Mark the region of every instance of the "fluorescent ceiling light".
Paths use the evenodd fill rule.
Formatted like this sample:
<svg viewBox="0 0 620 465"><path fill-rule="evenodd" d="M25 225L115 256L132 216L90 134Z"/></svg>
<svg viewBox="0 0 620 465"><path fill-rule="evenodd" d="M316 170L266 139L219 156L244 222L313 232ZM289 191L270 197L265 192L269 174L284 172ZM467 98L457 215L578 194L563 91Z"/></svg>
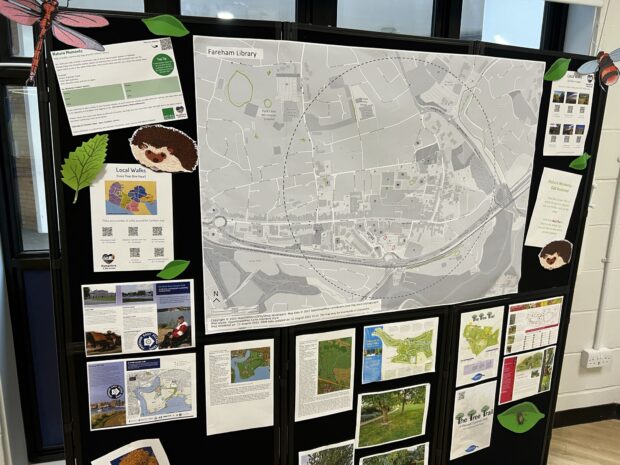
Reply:
<svg viewBox="0 0 620 465"><path fill-rule="evenodd" d="M227 11L221 11L217 13L217 17L220 19L222 19L229 20L234 18L234 16L231 12Z"/></svg>

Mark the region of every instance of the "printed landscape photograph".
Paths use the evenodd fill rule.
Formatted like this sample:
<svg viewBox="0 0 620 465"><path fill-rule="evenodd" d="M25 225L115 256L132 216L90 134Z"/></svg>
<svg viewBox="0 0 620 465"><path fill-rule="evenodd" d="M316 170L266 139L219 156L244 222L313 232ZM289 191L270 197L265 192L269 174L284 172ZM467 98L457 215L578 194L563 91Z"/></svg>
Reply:
<svg viewBox="0 0 620 465"><path fill-rule="evenodd" d="M358 403L358 447L368 447L388 443L422 435L425 431L425 425L430 387L429 383L401 389L360 395Z"/></svg>
<svg viewBox="0 0 620 465"><path fill-rule="evenodd" d="M374 455L362 458L360 465L425 465L427 457L427 443L411 447L394 450L386 453Z"/></svg>
<svg viewBox="0 0 620 465"><path fill-rule="evenodd" d="M113 284L114 285L105 285L83 286L82 290L83 294L83 307L96 306L111 306L116 305L116 298L117 286Z"/></svg>
<svg viewBox="0 0 620 465"><path fill-rule="evenodd" d="M125 285L121 286L121 290L122 300L123 304L144 303L148 303L153 302L154 292L153 288L153 284L137 284L133 285Z"/></svg>
<svg viewBox="0 0 620 465"><path fill-rule="evenodd" d="M159 465L159 463L152 448L150 447L144 447L132 451L118 458L111 461L111 465Z"/></svg>
<svg viewBox="0 0 620 465"><path fill-rule="evenodd" d="M321 395L351 388L352 342L352 337L329 340L318 341L318 365L317 394Z"/></svg>
<svg viewBox="0 0 620 465"><path fill-rule="evenodd" d="M300 455L299 465L353 465L354 449L354 445L351 443L341 444L343 445L330 446L307 452L301 452Z"/></svg>

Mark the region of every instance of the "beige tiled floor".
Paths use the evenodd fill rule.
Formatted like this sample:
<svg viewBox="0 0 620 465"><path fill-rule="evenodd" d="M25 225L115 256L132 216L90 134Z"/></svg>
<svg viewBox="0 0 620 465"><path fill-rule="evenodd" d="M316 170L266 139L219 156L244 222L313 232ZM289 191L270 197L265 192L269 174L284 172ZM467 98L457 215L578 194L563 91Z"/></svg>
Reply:
<svg viewBox="0 0 620 465"><path fill-rule="evenodd" d="M620 465L620 420L609 420L599 422L554 429L552 439L548 465Z"/></svg>

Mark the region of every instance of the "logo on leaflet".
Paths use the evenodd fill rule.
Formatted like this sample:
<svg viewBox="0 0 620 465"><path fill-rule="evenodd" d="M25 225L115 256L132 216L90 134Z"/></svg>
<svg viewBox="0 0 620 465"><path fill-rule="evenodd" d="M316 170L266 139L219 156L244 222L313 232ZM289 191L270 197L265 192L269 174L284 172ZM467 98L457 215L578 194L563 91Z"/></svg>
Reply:
<svg viewBox="0 0 620 465"><path fill-rule="evenodd" d="M138 347L143 351L154 350L158 348L157 335L152 332L145 332L138 337Z"/></svg>

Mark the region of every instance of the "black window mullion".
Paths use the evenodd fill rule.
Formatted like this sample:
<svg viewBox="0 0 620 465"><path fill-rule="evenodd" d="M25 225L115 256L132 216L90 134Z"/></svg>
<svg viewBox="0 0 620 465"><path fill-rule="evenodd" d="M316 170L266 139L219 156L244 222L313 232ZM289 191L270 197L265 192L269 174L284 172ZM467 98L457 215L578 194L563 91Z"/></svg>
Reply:
<svg viewBox="0 0 620 465"><path fill-rule="evenodd" d="M545 5L541 35L541 41L540 48L543 50L563 51L566 32L566 27L568 18L569 6L568 4L546 1Z"/></svg>
<svg viewBox="0 0 620 465"><path fill-rule="evenodd" d="M445 38L460 39L460 34L461 20L463 4L463 0L435 0L434 3L433 15L432 36Z"/></svg>
<svg viewBox="0 0 620 465"><path fill-rule="evenodd" d="M337 26L337 0L296 0L296 22L302 24L309 24L327 26Z"/></svg>
<svg viewBox="0 0 620 465"><path fill-rule="evenodd" d="M181 0L144 0L144 5L145 13L164 13L176 15L181 15Z"/></svg>

